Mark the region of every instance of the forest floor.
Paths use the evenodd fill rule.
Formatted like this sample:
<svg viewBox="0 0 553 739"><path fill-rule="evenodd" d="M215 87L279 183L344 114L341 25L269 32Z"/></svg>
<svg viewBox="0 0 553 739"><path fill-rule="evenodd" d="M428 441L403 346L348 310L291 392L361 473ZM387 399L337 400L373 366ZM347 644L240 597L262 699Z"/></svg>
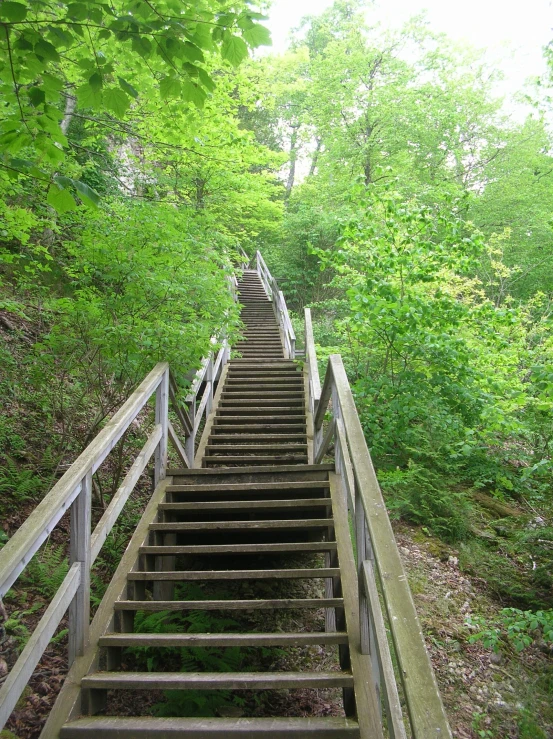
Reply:
<svg viewBox="0 0 553 739"><path fill-rule="evenodd" d="M550 739L553 735L553 662L551 654L534 644L518 654L508 647L498 653L483 647L481 642L469 643L468 638L472 632L466 623L467 617L480 616L493 621L503 606L489 596L485 581L461 571L459 564L459 552L453 548L446 548L442 542L426 535L422 529L402 523L395 523L395 535L404 564L455 739Z"/></svg>

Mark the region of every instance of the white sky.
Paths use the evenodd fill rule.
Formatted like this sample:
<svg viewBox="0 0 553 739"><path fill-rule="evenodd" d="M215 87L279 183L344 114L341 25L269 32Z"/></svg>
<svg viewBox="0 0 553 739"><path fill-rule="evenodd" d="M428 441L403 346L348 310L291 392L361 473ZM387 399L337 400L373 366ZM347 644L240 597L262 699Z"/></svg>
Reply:
<svg viewBox="0 0 553 739"><path fill-rule="evenodd" d="M553 38L553 0L455 0L376 0L372 9L368 11L369 21L381 20L386 26L400 26L411 17L425 10L431 29L446 34L456 40L464 40L477 47L487 49L489 62L502 69L505 75L505 89L500 92L514 92L521 88L526 78L540 75L545 69L541 48ZM317 15L332 4L332 0L273 0L267 24L271 30L273 39L272 51L277 53L285 50L290 29L298 25L301 18L306 15Z"/></svg>

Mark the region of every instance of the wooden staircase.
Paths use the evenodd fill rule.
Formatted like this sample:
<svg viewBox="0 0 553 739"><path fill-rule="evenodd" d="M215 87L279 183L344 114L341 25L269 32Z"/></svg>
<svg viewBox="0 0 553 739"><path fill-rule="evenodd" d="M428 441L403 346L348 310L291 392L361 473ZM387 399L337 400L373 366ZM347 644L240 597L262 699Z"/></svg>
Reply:
<svg viewBox="0 0 553 739"><path fill-rule="evenodd" d="M123 596L114 602L113 631L100 637L98 658L80 684L80 711L60 729L62 739L129 737L242 737L331 739L378 736L368 731L378 709L361 674L360 658L353 659L348 628L358 631L354 588L343 593L342 578L355 582L354 563L345 541L340 545L339 534L349 538L347 511L338 504L340 521L335 520L336 495L330 480L333 464L308 465L304 384L301 369L294 361L285 359L279 329L272 307L256 272L246 272L238 286L246 337L236 348L242 356L231 361L207 429L202 468L170 470L159 505L151 510L147 536L127 577ZM156 717L141 715L139 691L249 691L247 692L342 689L342 715L325 717L284 714L233 718ZM269 653L267 668L258 657L255 671L217 672L177 672L169 655L167 670L146 671L129 668L124 649L181 649L185 647L221 650L239 646ZM217 633L184 633L164 628L163 633L143 633L136 626L136 614L168 613L211 612L231 617L229 628ZM312 647L331 649L323 670L312 669ZM127 692L130 715L115 715L113 694ZM183 597L183 584L201 585L202 599ZM274 670L272 647L287 651L280 661L293 667ZM258 611L263 611L262 619L251 618ZM216 596L223 584L225 597Z"/></svg>
<svg viewBox="0 0 553 739"><path fill-rule="evenodd" d="M0 730L7 721L54 633L67 615L70 669L40 739L78 738L111 739L130 738L253 739L384 739L449 739L451 733L341 356L331 355L321 384L309 308L305 310L305 364L296 364L296 337L283 294L258 251L255 270L244 269L241 281L230 279L230 287L241 301L244 336L232 360L226 340L202 362L182 405L178 385L166 362L158 363L26 519L0 552L0 598L7 593L66 513L70 511L69 570L0 689ZM154 491L91 622L90 617L90 571L149 460L153 461ZM91 525L93 476L137 417L155 396L155 408L145 441L95 527ZM182 469L166 470L169 441L181 461ZM314 695L324 696L326 710L317 710Z"/></svg>

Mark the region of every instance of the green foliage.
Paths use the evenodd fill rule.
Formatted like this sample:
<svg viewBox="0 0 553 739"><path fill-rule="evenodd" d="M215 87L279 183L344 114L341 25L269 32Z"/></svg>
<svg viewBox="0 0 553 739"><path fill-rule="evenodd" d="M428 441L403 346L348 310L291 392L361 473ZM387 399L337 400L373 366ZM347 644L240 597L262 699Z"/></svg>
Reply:
<svg viewBox="0 0 553 739"><path fill-rule="evenodd" d="M3 466L0 470L0 510L7 511L4 507L5 502L10 501L10 505L21 503L37 497L38 493L42 491L44 482L29 469L21 468L10 457L6 457Z"/></svg>
<svg viewBox="0 0 553 739"><path fill-rule="evenodd" d="M513 608L503 608L500 613L498 621L494 624L490 624L482 617L467 617L466 623L469 628L478 630L467 638L470 643L481 641L486 648L491 648L497 653L503 645L508 644L512 646L516 652L521 652L538 639L542 640L548 645L553 645L553 610L532 612Z"/></svg>
<svg viewBox="0 0 553 739"><path fill-rule="evenodd" d="M224 672L234 672L242 670L249 650L237 647L221 648L188 647L176 648L164 648L139 647L125 650L146 666L147 670L169 669L170 664L175 671L192 672L202 671ZM142 633L219 633L239 626L235 620L222 617L208 611L193 611L185 612L164 611L150 614L138 612L135 618L135 628ZM159 716L214 716L225 707L242 705L241 699L227 691L164 691L164 702L154 705L154 713ZM192 584L178 586L178 597L182 600L201 600L207 598L200 586ZM212 597L225 598L226 592L219 592Z"/></svg>
<svg viewBox="0 0 553 739"><path fill-rule="evenodd" d="M406 469L383 471L379 476L386 498L387 507L393 519L399 517L417 524L427 526L432 532L446 541L453 542L467 539L470 534L469 503L465 494L455 491L453 481L434 471L410 460Z"/></svg>
<svg viewBox="0 0 553 739"><path fill-rule="evenodd" d="M40 551L32 558L21 577L23 583L32 588L46 600L51 600L61 585L69 569L65 545L55 546L47 542Z"/></svg>
<svg viewBox="0 0 553 739"><path fill-rule="evenodd" d="M231 10L222 11L215 0L174 4L169 0L162 0L153 5L122 0L108 6L87 0L77 3L58 2L54 7L37 8L30 2L9 1L1 3L0 90L4 113L0 136L0 150L4 155L6 172L16 177L23 174L48 183L48 202L59 214L75 209L74 191L85 204L93 204L97 198L96 192L80 179L55 177L56 170L63 162L70 143L67 136L68 124L76 112L96 111L124 121L132 106L139 105L145 82L154 88L157 103L172 96L180 98L181 105L191 103L201 109L215 84L208 59L218 55L236 67L248 55L249 49L270 43L270 36L266 28L256 21L265 18L244 3L236 3Z"/></svg>

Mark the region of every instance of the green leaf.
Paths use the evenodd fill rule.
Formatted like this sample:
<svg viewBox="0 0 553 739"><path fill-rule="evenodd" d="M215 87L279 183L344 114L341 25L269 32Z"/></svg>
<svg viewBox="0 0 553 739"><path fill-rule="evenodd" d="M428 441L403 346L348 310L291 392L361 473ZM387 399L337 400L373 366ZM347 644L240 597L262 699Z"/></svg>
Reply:
<svg viewBox="0 0 553 739"><path fill-rule="evenodd" d="M224 38L221 50L222 58L230 62L233 66L237 67L248 55L248 50L245 42L239 37L226 32Z"/></svg>
<svg viewBox="0 0 553 739"><path fill-rule="evenodd" d="M254 24L251 28L244 30L243 37L251 47L257 47L263 45L268 46L272 45L271 35L269 29L262 25L258 24Z"/></svg>
<svg viewBox="0 0 553 739"><path fill-rule="evenodd" d="M203 89L190 80L185 80L182 86L182 96L185 101L194 103L199 109L203 108L207 94Z"/></svg>
<svg viewBox="0 0 553 739"><path fill-rule="evenodd" d="M138 98L139 93L133 86L124 79L118 76L118 81L122 89L133 98Z"/></svg>
<svg viewBox="0 0 553 739"><path fill-rule="evenodd" d="M0 4L0 18L4 19L9 22L18 22L24 20L27 14L27 7L21 3L8 0Z"/></svg>
<svg viewBox="0 0 553 739"><path fill-rule="evenodd" d="M150 41L147 37L141 37L135 36L132 40L132 49L137 53L143 58L147 58L151 55L152 49L152 45Z"/></svg>
<svg viewBox="0 0 553 739"><path fill-rule="evenodd" d="M95 208L98 206L100 198L97 192L85 183L79 180L73 180L73 184L79 195L83 201L83 203L89 207Z"/></svg>
<svg viewBox="0 0 553 739"><path fill-rule="evenodd" d="M46 73L42 73L42 86L47 90L58 92L63 88L63 81L53 75Z"/></svg>
<svg viewBox="0 0 553 739"><path fill-rule="evenodd" d="M76 208L76 203L72 195L67 189L62 188L54 182L50 187L48 192L47 199L48 204L60 214L67 212Z"/></svg>
<svg viewBox="0 0 553 739"><path fill-rule="evenodd" d="M101 92L95 91L88 83L77 88L76 92L79 103L82 107L89 108L97 108L101 107L102 101L102 97Z"/></svg>
<svg viewBox="0 0 553 739"><path fill-rule="evenodd" d="M48 61L59 62L60 58L58 53L53 45L49 42L44 39L40 39L35 45L34 49L36 54L44 59Z"/></svg>
<svg viewBox="0 0 553 739"><path fill-rule="evenodd" d="M210 75L204 70L198 67L198 76L201 83L212 93L215 89L215 84L212 79Z"/></svg>
<svg viewBox="0 0 553 739"><path fill-rule="evenodd" d="M12 154L16 154L22 149L31 144L33 140L29 134L17 132L9 132L0 136L0 152L4 151Z"/></svg>
<svg viewBox="0 0 553 739"><path fill-rule="evenodd" d="M67 6L67 16L72 20L80 21L82 20L86 20L88 16L88 10L86 5L82 3L72 3Z"/></svg>
<svg viewBox="0 0 553 739"><path fill-rule="evenodd" d="M183 49L183 53L186 58L192 61L204 62L205 58L203 53L199 47L189 42L185 42Z"/></svg>
<svg viewBox="0 0 553 739"><path fill-rule="evenodd" d="M114 112L118 117L123 117L130 106L130 100L128 95L119 88L109 88L104 91L103 97L105 106L110 110Z"/></svg>
<svg viewBox="0 0 553 739"><path fill-rule="evenodd" d="M160 81L160 93L163 99L179 97L181 93L181 84L179 80L175 77L167 76Z"/></svg>
<svg viewBox="0 0 553 739"><path fill-rule="evenodd" d="M103 85L103 79L101 75L97 72L90 76L89 81L90 86L94 92L99 92Z"/></svg>
<svg viewBox="0 0 553 739"><path fill-rule="evenodd" d="M37 87L33 87L29 89L28 94L31 102L34 107L39 107L37 106L45 102L46 98L44 90Z"/></svg>

